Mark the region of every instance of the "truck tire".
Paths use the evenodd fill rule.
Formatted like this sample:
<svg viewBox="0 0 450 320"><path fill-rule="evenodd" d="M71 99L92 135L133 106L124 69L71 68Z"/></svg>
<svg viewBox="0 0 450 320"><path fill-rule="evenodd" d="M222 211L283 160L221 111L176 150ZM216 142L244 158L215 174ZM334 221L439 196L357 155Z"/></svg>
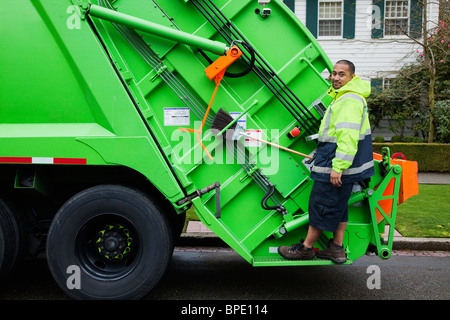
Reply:
<svg viewBox="0 0 450 320"><path fill-rule="evenodd" d="M75 195L62 206L54 218L49 230L47 242L47 257L50 270L55 280L64 292L74 299L139 299L149 292L160 280L168 266L173 250L172 234L167 220L154 203L143 193L127 187L115 185L101 185L84 190Z"/></svg>
<svg viewBox="0 0 450 320"><path fill-rule="evenodd" d="M0 198L0 280L4 278L9 272L15 263L19 254L21 242L21 232L19 222L17 219L11 206L6 203L5 201Z"/></svg>

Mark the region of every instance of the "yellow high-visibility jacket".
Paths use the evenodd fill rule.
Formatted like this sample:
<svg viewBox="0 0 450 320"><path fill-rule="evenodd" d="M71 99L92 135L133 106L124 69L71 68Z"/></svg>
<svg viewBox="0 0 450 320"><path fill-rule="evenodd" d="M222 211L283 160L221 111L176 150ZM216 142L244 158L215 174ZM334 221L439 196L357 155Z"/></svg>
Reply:
<svg viewBox="0 0 450 320"><path fill-rule="evenodd" d="M312 179L325 182L330 182L330 174L332 170L342 174L341 182L355 182L365 180L374 174L373 161L373 154L371 132L368 116L367 104L365 98L369 96L371 90L370 83L356 76L340 89L329 88L328 94L332 96L333 100L326 112L319 128L318 146L314 163L311 174Z"/></svg>

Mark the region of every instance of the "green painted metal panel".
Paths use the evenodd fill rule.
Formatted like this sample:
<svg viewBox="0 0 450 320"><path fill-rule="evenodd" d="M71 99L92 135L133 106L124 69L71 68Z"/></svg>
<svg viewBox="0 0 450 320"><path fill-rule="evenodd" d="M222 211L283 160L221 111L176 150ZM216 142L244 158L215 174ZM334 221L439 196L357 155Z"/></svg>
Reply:
<svg viewBox="0 0 450 320"><path fill-rule="evenodd" d="M161 160L161 154L134 106L91 27L84 21L79 20L71 1L28 1L22 0L6 3L0 14L2 21L2 34L6 35L0 41L1 53L0 66L4 71L0 77L2 84L0 91L0 133L0 157L64 157L86 158L88 165L125 165L144 174L165 196L175 201L184 195L177 183L165 183L174 179L165 162ZM108 141L117 139L116 145L121 145L122 137L142 137L148 142L141 146L140 154L150 156L158 163L157 167L148 165L148 158L141 157L141 162L125 161L123 143L121 148L105 150L105 144L97 149L81 141L96 138ZM115 155L112 160L109 154L115 151ZM80 23L72 25L73 18ZM133 148L132 144L128 144L128 148Z"/></svg>

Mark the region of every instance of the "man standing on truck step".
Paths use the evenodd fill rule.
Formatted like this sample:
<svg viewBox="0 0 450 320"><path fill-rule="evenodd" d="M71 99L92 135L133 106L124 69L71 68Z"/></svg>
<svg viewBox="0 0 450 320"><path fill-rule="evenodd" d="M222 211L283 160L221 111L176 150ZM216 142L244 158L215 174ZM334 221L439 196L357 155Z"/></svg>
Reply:
<svg viewBox="0 0 450 320"><path fill-rule="evenodd" d="M354 183L360 182L369 178L374 174L372 142L366 100L371 90L369 82L361 80L355 73L355 67L353 63L347 60L340 60L335 64L331 75L332 85L328 93L333 97L333 101L326 112L319 128L318 147L316 153L316 158L311 173L311 177L314 181L309 201L309 226L306 239L290 246L282 246L278 248L279 254L288 260L311 260L316 256L322 259L329 259L336 263L346 263L346 255L343 244L343 240L348 218L348 202ZM333 232L333 238L329 243L328 248L314 252L313 246L324 230Z"/></svg>

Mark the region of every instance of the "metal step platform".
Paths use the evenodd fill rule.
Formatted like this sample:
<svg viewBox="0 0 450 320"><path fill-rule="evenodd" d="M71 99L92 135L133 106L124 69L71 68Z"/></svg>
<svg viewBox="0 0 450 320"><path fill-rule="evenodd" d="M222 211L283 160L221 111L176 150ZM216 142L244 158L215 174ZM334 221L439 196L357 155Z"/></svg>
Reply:
<svg viewBox="0 0 450 320"><path fill-rule="evenodd" d="M335 263L330 260L320 259L316 257L311 260L287 260L281 257L277 256L262 256L258 257L254 257L252 263L253 267L264 266L300 266L315 265L313 266L322 265L350 265L353 261L349 259L344 263L340 264Z"/></svg>

